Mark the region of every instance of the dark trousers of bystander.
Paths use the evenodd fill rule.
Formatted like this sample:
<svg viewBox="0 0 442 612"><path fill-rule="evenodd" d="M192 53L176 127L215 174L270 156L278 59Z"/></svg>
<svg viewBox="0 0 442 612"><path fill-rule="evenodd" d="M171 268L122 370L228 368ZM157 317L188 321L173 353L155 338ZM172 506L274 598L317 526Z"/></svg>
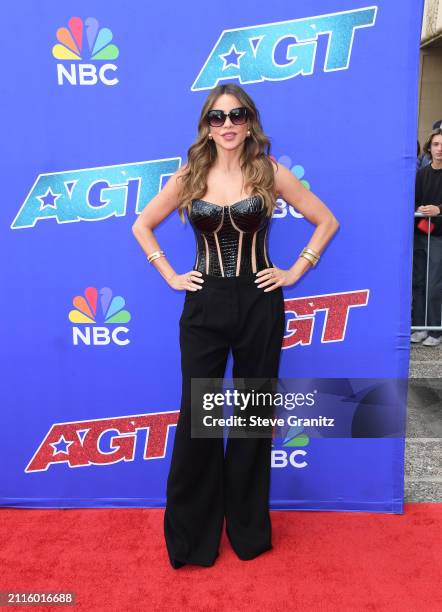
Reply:
<svg viewBox="0 0 442 612"><path fill-rule="evenodd" d="M415 232L414 237L413 264L413 275L412 326L441 326L442 298L442 236L433 236ZM425 322L427 275L427 257L428 259L428 280L427 317ZM442 331L436 330L429 330L429 336L438 337L442 335Z"/></svg>

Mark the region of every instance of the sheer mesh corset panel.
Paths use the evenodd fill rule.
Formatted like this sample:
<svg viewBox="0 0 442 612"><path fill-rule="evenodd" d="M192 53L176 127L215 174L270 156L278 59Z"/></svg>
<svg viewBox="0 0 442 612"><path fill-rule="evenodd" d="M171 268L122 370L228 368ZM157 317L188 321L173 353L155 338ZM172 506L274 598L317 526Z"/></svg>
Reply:
<svg viewBox="0 0 442 612"><path fill-rule="evenodd" d="M211 203L201 199L193 199L189 219L195 234L197 250L195 263L193 269L207 274L226 277L251 275L264 268L273 267L268 255L268 235L269 221L263 199L259 196L252 196L233 204L223 206Z"/></svg>

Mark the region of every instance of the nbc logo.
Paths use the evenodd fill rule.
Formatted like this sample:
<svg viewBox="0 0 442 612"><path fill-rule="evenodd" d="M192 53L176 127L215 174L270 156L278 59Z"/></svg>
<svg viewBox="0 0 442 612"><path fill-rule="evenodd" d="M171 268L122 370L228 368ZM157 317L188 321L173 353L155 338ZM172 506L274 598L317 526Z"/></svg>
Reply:
<svg viewBox="0 0 442 612"><path fill-rule="evenodd" d="M52 47L52 56L65 63L57 63L57 81L60 86L67 82L73 85L95 85L99 81L105 85L116 85L118 81L114 74L108 75L116 72L118 66L108 61L117 59L119 55L119 49L115 44L111 44L113 37L112 31L108 28L100 28L98 20L90 16L84 21L78 17L71 17L68 23L68 27L60 27L55 34L58 42ZM93 63L81 63L85 59L92 61L103 61L108 62L98 66Z"/></svg>
<svg viewBox="0 0 442 612"><path fill-rule="evenodd" d="M301 183L306 189L310 190L310 183L304 179L305 170L303 166L295 164L293 164L291 158L286 155L282 155L277 160L280 164L287 167ZM294 218L303 218L303 215L295 210L292 206L287 205L285 201L278 197L277 203L279 207L274 210L273 218L280 219L286 217L289 212Z"/></svg>
<svg viewBox="0 0 442 612"><path fill-rule="evenodd" d="M282 440L283 449L272 449L272 453L271 464L272 468L284 468L289 465L294 468L301 469L307 467L308 463L305 459L307 452L301 447L305 447L310 443L310 438L303 432L304 426L290 426L286 425L280 429L280 436ZM285 451L285 448L290 449ZM295 450L289 450L293 448Z"/></svg>
<svg viewBox="0 0 442 612"><path fill-rule="evenodd" d="M80 342L85 345L108 345L112 342L120 346L128 344L130 340L124 337L129 331L127 327L121 325L129 322L131 318L129 311L124 309L125 301L122 296L113 296L111 289L106 287L98 290L94 287L87 287L83 295L75 296L73 300L74 310L69 311L69 320L76 325L73 328L73 344L77 346ZM100 305L100 312L97 317L98 307ZM108 328L116 324L121 324L114 327ZM78 325L82 325L81 329Z"/></svg>

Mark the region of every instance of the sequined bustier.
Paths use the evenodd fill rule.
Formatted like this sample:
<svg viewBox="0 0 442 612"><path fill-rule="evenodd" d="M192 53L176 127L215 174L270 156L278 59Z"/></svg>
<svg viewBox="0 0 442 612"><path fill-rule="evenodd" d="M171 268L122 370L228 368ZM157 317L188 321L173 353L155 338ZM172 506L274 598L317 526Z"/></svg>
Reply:
<svg viewBox="0 0 442 612"><path fill-rule="evenodd" d="M269 221L263 199L259 196L252 196L233 204L224 206L211 203L201 199L193 199L189 219L195 233L197 249L195 263L193 269L212 275L229 277L251 275L264 268L273 267L268 255L268 233Z"/></svg>

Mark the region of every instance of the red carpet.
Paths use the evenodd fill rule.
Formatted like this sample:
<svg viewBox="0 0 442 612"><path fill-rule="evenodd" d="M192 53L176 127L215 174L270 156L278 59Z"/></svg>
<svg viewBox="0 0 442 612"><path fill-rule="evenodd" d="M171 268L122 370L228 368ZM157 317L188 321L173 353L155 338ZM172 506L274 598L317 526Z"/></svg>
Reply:
<svg viewBox="0 0 442 612"><path fill-rule="evenodd" d="M172 611L176 610L233 611L239 610L280 611L394 611L430 612L442 610L440 580L442 504L405 504L405 515L394 515L340 512L271 512L274 549L251 561L240 561L232 550L224 532L219 557L212 568L188 566L175 570L170 567L163 539L163 510L139 509L53 510L0 509L1 565L0 590L69 590L77 593L76 607L21 607L7 608L17 610L78 609L90 611Z"/></svg>

